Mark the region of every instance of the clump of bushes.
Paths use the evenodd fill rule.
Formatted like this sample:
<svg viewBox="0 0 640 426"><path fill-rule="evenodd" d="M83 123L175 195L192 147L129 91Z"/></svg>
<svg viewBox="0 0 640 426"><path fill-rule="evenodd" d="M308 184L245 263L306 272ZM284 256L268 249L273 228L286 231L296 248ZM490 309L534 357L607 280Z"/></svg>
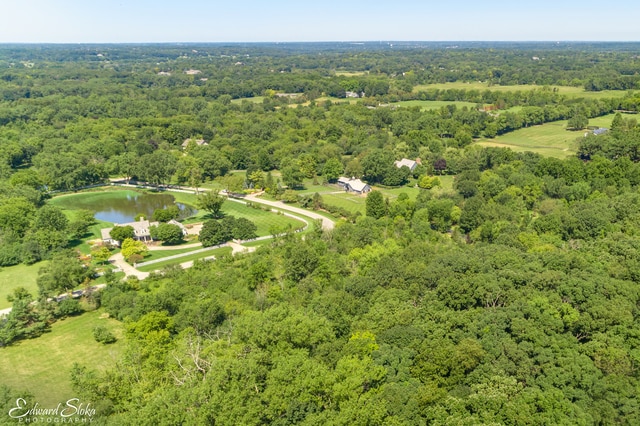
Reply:
<svg viewBox="0 0 640 426"><path fill-rule="evenodd" d="M96 326L93 330L93 335L96 342L104 344L110 344L116 342L116 338L106 327L102 326Z"/></svg>

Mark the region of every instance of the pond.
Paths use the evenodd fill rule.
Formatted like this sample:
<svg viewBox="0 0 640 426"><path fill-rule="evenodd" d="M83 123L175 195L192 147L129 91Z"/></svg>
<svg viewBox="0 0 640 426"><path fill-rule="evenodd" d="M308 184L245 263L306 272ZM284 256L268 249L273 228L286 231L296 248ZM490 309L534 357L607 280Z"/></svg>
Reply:
<svg viewBox="0 0 640 426"><path fill-rule="evenodd" d="M128 191L115 191L77 194L52 200L57 206L67 209L86 209L94 212L97 219L113 223L125 223L134 221L135 217L140 214L144 214L147 218L151 219L154 210L166 208L175 204L181 209L179 220L193 215L198 211L190 206L180 203L176 203L172 195L163 193L155 194L140 193L126 190Z"/></svg>

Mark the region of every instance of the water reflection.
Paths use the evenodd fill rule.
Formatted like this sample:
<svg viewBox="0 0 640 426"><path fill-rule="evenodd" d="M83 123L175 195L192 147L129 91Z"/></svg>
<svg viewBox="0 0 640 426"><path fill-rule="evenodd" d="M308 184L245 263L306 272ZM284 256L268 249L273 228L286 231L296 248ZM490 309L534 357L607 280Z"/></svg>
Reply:
<svg viewBox="0 0 640 426"><path fill-rule="evenodd" d="M115 223L125 223L134 221L135 217L140 214L144 214L147 218L151 219L154 210L166 208L175 204L180 208L180 220L193 215L198 212L194 208L180 203L176 203L174 197L168 194L127 194L126 197L114 197L112 192L103 194L96 194L91 197L70 197L64 206L71 209L86 209L95 212L95 217L100 220Z"/></svg>

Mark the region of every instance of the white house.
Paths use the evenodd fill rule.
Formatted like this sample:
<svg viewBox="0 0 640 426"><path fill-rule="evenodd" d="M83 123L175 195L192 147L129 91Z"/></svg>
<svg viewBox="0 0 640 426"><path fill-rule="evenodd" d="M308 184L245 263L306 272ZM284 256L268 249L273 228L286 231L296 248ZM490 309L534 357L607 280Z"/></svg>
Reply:
<svg viewBox="0 0 640 426"><path fill-rule="evenodd" d="M372 190L370 186L364 182L363 182L359 179L353 179L348 183L348 187L347 191L352 192L354 192L358 194L362 194L370 192Z"/></svg>
<svg viewBox="0 0 640 426"><path fill-rule="evenodd" d="M181 223L175 220L176 219L171 219L166 223L178 226L181 230L183 234L183 236L187 236L188 235L188 231L186 227Z"/></svg>
<svg viewBox="0 0 640 426"><path fill-rule="evenodd" d="M147 242L152 240L150 233L150 226L158 226L159 222L150 222L144 218L139 221L121 224L114 224L114 228L116 226L122 227L131 226L134 231L134 235L133 239L135 240ZM117 241L113 239L110 235L110 233L113 228L106 228L101 230L101 234L103 243L111 245L119 245Z"/></svg>
<svg viewBox="0 0 640 426"><path fill-rule="evenodd" d="M371 187L367 184L359 179L343 177L340 177L336 183L347 192L353 192L359 194L367 193L371 191Z"/></svg>
<svg viewBox="0 0 640 426"><path fill-rule="evenodd" d="M398 161L394 161L394 165L398 168L402 168L404 166L408 167L411 172L413 172L419 163L416 161L404 158Z"/></svg>

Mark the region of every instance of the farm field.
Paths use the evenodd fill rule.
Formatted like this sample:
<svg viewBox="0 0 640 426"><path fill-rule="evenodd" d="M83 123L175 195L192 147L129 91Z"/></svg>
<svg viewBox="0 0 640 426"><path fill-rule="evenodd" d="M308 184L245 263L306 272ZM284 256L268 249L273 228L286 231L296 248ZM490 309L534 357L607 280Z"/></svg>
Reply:
<svg viewBox="0 0 640 426"><path fill-rule="evenodd" d="M38 294L37 278L39 269L47 265L49 261L42 261L32 265L27 265L21 264L0 268L0 309L10 308L13 304L7 301L7 296L13 293L13 289L19 287L23 287L29 291L35 298Z"/></svg>
<svg viewBox="0 0 640 426"><path fill-rule="evenodd" d="M455 101L430 101L413 100L409 101L402 101L389 104L393 106L404 107L420 107L421 111L436 110L449 105L454 105L459 108L465 107L472 108L476 108L477 104L471 102Z"/></svg>
<svg viewBox="0 0 640 426"><path fill-rule="evenodd" d="M18 391L25 390L32 394L41 407L54 406L76 396L71 389L70 372L74 362L92 368L103 369L113 366L122 349L122 324L114 319L101 318L102 311L94 311L53 323L51 331L35 339L21 341L13 345L0 349L0 375L2 383ZM95 341L93 337L93 328L98 325L103 325L117 337L118 341L109 345L104 345Z"/></svg>
<svg viewBox="0 0 640 426"><path fill-rule="evenodd" d="M542 155L560 158L565 158L575 154L578 146L577 139L583 136L586 131L570 131L566 130L567 124L567 120L553 122L521 129L497 137L493 139L482 139L477 142L478 145L489 147L506 147L518 152L532 151ZM594 118L589 120L589 126L609 127L615 114L610 114L605 116Z"/></svg>
<svg viewBox="0 0 640 426"><path fill-rule="evenodd" d="M583 87L561 86L520 85L508 85L504 86L496 85L491 85L481 82L474 82L470 83L464 82L453 82L451 83L446 83L419 85L414 87L413 92L425 91L431 89L447 90L448 89L460 89L485 91L485 90L501 92L518 91L526 91L536 89L540 89L544 87L557 88L560 94L573 98L596 98L619 97L624 97L628 91L616 90L608 90L597 92L586 92Z"/></svg>

